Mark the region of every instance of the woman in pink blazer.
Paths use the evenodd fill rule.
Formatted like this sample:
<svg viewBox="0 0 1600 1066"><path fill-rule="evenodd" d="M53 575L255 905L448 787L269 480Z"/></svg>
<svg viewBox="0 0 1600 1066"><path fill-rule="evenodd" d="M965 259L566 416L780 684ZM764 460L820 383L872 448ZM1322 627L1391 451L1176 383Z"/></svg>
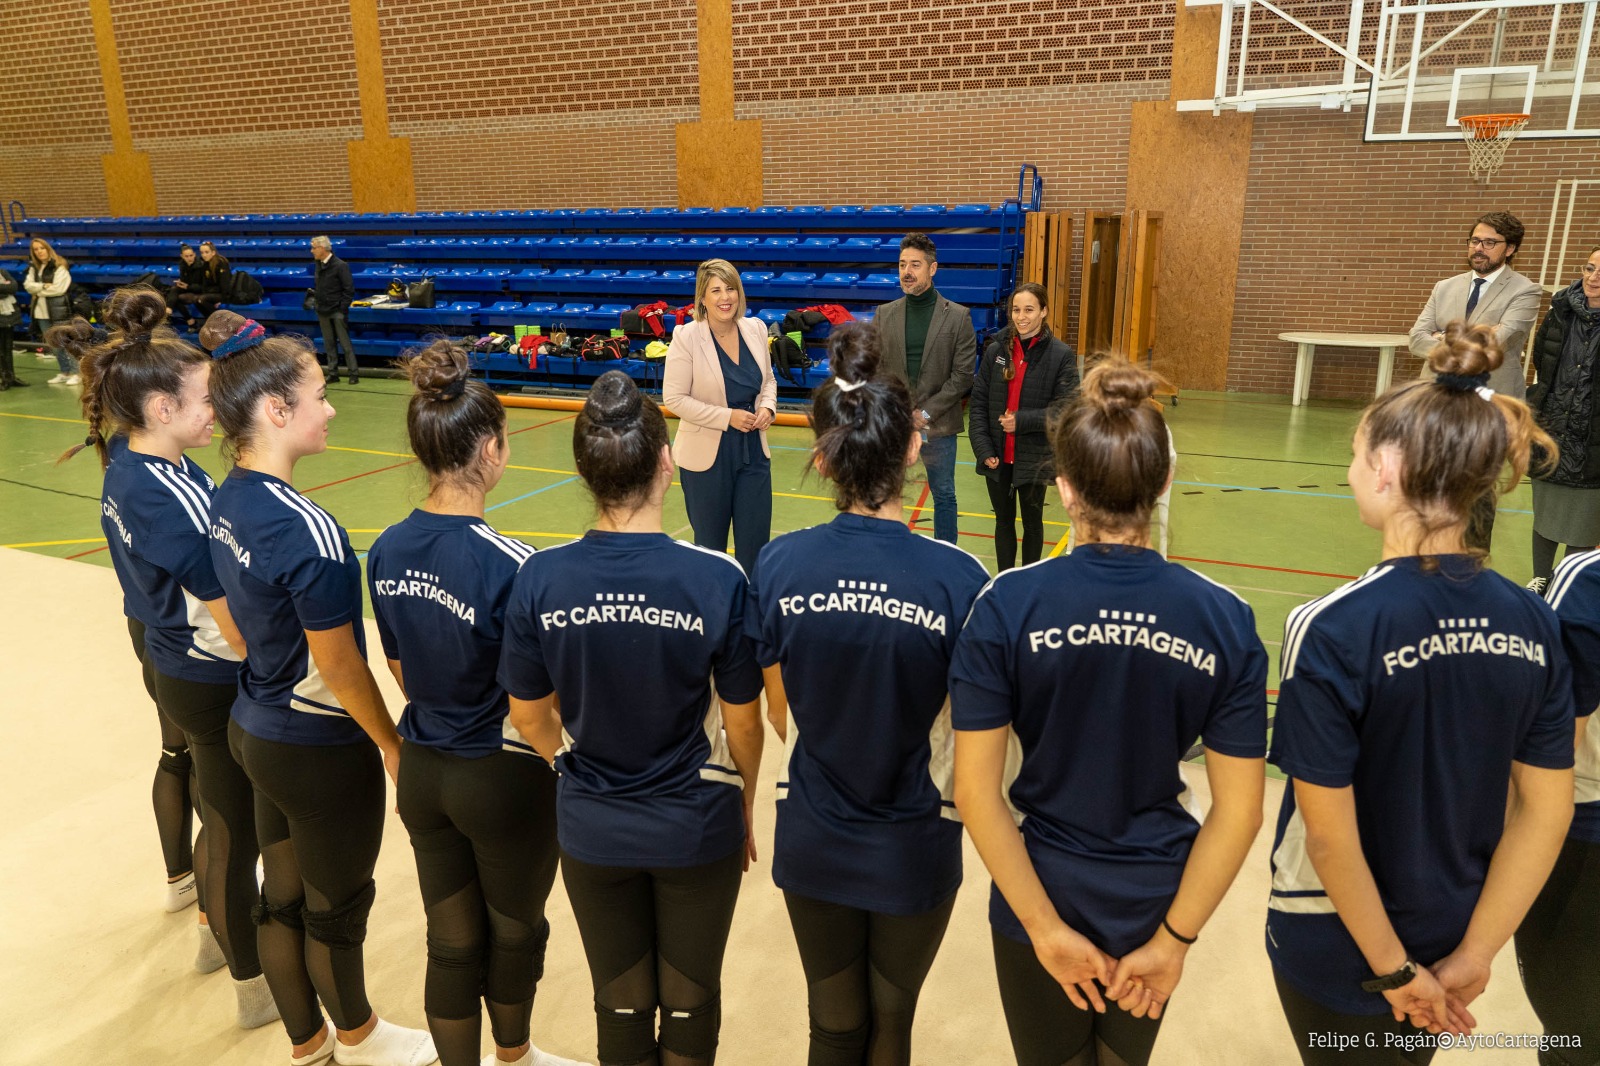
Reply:
<svg viewBox="0 0 1600 1066"><path fill-rule="evenodd" d="M769 450L765 432L776 414L776 385L770 363L766 328L758 319L746 318L746 299L738 271L727 260L713 259L700 264L696 276L695 321L676 326L666 358L663 399L680 420L673 448L696 545L725 553L731 523L737 562L751 575L759 550L770 540L772 491Z"/></svg>

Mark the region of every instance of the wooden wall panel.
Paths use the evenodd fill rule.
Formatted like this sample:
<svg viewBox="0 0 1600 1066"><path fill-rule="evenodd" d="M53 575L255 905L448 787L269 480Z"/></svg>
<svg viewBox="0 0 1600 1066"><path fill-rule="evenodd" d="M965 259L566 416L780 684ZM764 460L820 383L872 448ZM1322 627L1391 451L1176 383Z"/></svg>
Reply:
<svg viewBox="0 0 1600 1066"><path fill-rule="evenodd" d="M1155 341L1156 367L1180 388L1221 389L1226 385L1254 116L1247 114L1179 114L1170 102L1135 103L1132 111L1126 206L1163 213L1162 251L1156 283L1162 296Z"/></svg>

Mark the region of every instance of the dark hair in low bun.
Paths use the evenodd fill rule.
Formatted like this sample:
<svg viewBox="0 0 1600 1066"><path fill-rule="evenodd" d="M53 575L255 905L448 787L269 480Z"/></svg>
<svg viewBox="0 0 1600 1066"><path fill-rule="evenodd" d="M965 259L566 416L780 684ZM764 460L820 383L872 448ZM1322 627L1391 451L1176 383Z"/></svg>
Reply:
<svg viewBox="0 0 1600 1066"><path fill-rule="evenodd" d="M407 410L407 430L412 449L433 480L463 480L482 487L482 471L478 459L484 439L505 440L506 415L504 407L484 382L471 378L469 354L462 347L442 338L401 360L399 366L414 388Z"/></svg>
<svg viewBox="0 0 1600 1066"><path fill-rule="evenodd" d="M905 383L895 375L880 374L882 351L877 327L869 323L848 322L833 329L827 343L832 376L813 392L811 422L815 436L810 465L834 483L835 506L843 512L858 507L874 511L901 495L906 475L905 457L914 429L911 395Z"/></svg>
<svg viewBox="0 0 1600 1066"><path fill-rule="evenodd" d="M206 363L206 355L179 338L167 325L168 310L163 295L147 286L115 289L101 305L101 316L111 332L101 333L80 317L51 327L46 334L46 344L64 350L78 361L82 384L80 403L89 431L86 441L62 454L63 461L89 445L95 448L103 467L109 464L107 437L117 432L126 433L145 429L144 405L152 394L168 395L181 404L183 377L191 368Z"/></svg>
<svg viewBox="0 0 1600 1066"><path fill-rule="evenodd" d="M573 448L578 472L602 512L637 510L646 503L656 478L661 448L667 445L669 440L664 418L658 405L642 393L627 374L613 369L598 377L574 423Z"/></svg>
<svg viewBox="0 0 1600 1066"><path fill-rule="evenodd" d="M1492 326L1455 320L1446 325L1442 338L1429 352L1426 363L1438 378L1411 382L1387 392L1366 408L1358 432L1364 432L1369 450L1391 443L1399 448L1402 465L1400 490L1421 521L1424 536L1466 519L1480 498L1511 491L1532 465L1553 464L1559 452L1553 440L1537 425L1525 403L1509 396L1478 393L1477 383L1503 364L1504 352Z"/></svg>
<svg viewBox="0 0 1600 1066"><path fill-rule="evenodd" d="M1077 520L1096 532L1117 534L1148 527L1153 509L1172 472L1167 428L1160 410L1150 401L1165 383L1162 378L1129 362L1124 356L1102 358L1084 377L1078 396L1055 423L1051 435L1056 470L1071 486L1076 498Z"/></svg>

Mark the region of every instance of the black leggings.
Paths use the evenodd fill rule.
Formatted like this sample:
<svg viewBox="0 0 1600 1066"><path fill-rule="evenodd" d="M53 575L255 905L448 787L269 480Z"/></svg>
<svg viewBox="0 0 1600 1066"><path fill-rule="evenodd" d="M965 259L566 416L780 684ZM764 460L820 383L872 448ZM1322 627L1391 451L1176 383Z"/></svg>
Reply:
<svg viewBox="0 0 1600 1066"><path fill-rule="evenodd" d="M549 927L543 911L556 874L555 772L539 757L502 751L480 758L466 758L410 742L402 746L397 801L414 850L427 922L426 1012L442 1066L475 1066L479 1061L482 1001L487 1003L494 1041L501 1048L517 1048L528 1042L536 983L542 975Z"/></svg>
<svg viewBox="0 0 1600 1066"><path fill-rule="evenodd" d="M152 801L164 863L169 882L195 871L199 909L205 911L204 889L200 872L195 870L194 825L194 798L199 795L188 741L182 730L162 711L156 690L154 662L146 655L144 623L128 616L127 626L136 656L140 664L144 686L157 711L162 751L152 785ZM203 838L200 851L204 854Z"/></svg>
<svg viewBox="0 0 1600 1066"><path fill-rule="evenodd" d="M1552 577L1555 566L1555 559L1559 542L1544 537L1535 531L1532 535L1532 560L1534 577L1548 580ZM1579 546L1567 545L1564 558L1590 550L1593 546Z"/></svg>
<svg viewBox="0 0 1600 1066"><path fill-rule="evenodd" d="M1545 1049L1538 1054L1540 1066L1592 1066L1600 1061L1600 961L1596 958L1595 945L1600 942L1600 844L1568 838L1551 875L1516 934L1515 943L1525 991L1547 1035L1578 1038L1582 1047Z"/></svg>
<svg viewBox="0 0 1600 1066"><path fill-rule="evenodd" d="M995 516L995 548L999 570L1007 570L1016 565L1017 544L1015 524L1017 511L1020 507L1023 531L1021 563L1025 566L1041 558L1043 540L1042 517L1046 485L1041 484L1013 485L1014 465L1002 462L995 474L984 477Z"/></svg>
<svg viewBox="0 0 1600 1066"><path fill-rule="evenodd" d="M715 1061L720 1023L720 982L722 963L742 875L742 850L714 863L682 868L637 868L591 865L561 853L562 874L590 967L595 996L598 1055L602 1066L708 1066Z"/></svg>
<svg viewBox="0 0 1600 1066"><path fill-rule="evenodd" d="M252 910L257 901L256 863L259 853L256 836L254 792L250 781L230 750L228 732L231 708L238 692L236 684L208 684L172 678L154 670L155 699L166 718L180 727L188 743L206 827L197 848L205 855L205 862L197 865L197 882L203 882L208 919L234 979L247 980L261 974Z"/></svg>
<svg viewBox="0 0 1600 1066"><path fill-rule="evenodd" d="M1003 1009L1018 1066L1142 1066L1149 1061L1162 1021L1138 1018L1108 1002L1105 1014L1075 1008L1060 985L1040 963L1031 944L1016 941L995 931L991 934Z"/></svg>
<svg viewBox="0 0 1600 1066"><path fill-rule="evenodd" d="M1274 979L1281 1005L1293 1035L1303 1066L1426 1066L1438 1051L1427 1030L1412 1026L1407 1020L1396 1021L1390 1012L1376 1015L1343 1014L1326 1007L1301 993L1274 968Z"/></svg>
<svg viewBox="0 0 1600 1066"><path fill-rule="evenodd" d="M233 752L255 786L256 827L264 866L264 881L256 915L261 963L290 1039L305 1044L323 1028L319 997L337 1029L350 1031L366 1023L373 1013L365 990L363 944L375 888L372 877L381 842L385 802L384 770L378 748L366 739L334 746L284 744L248 735L234 720L228 729Z"/></svg>
<svg viewBox="0 0 1600 1066"><path fill-rule="evenodd" d="M920 989L937 954L953 910L955 895L921 915L895 916L817 900L785 891L785 898L807 982L810 1025L809 1066L910 1066L913 1021Z"/></svg>

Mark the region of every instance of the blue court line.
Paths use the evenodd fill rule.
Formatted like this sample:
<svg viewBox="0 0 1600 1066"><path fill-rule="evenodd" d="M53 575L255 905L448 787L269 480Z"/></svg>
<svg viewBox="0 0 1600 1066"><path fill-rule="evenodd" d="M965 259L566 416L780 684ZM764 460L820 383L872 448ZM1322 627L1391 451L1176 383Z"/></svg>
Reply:
<svg viewBox="0 0 1600 1066"><path fill-rule="evenodd" d="M541 488L485 508L485 512L493 511L580 479L575 475Z"/></svg>
<svg viewBox="0 0 1600 1066"><path fill-rule="evenodd" d="M1271 489L1260 487L1213 483L1174 480L1173 484L1205 488L1228 489L1239 491L1266 492L1278 495L1295 495L1313 497L1331 498L1343 500L1354 500L1354 495L1303 491L1304 490ZM1497 513L1533 515L1532 510L1498 508Z"/></svg>

